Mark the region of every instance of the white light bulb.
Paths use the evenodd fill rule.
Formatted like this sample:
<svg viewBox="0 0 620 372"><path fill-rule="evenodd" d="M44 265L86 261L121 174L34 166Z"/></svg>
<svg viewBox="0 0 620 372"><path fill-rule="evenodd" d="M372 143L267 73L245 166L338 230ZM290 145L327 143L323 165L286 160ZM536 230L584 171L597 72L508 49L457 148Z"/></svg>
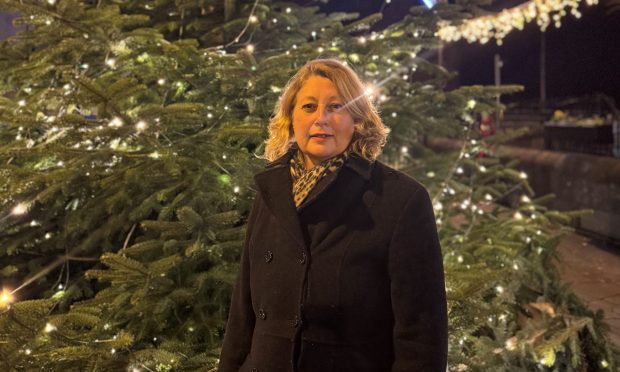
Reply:
<svg viewBox="0 0 620 372"><path fill-rule="evenodd" d="M462 167L458 167L456 170L456 173L459 174L463 174L464 171Z"/></svg>
<svg viewBox="0 0 620 372"><path fill-rule="evenodd" d="M123 123L122 119L118 117L114 117L108 124L109 127L119 128L120 127L124 124Z"/></svg>
<svg viewBox="0 0 620 372"><path fill-rule="evenodd" d="M239 193L240 192L240 188L239 186L235 186L233 189L234 194L235 193Z"/></svg>
<svg viewBox="0 0 620 372"><path fill-rule="evenodd" d="M525 172L521 172L519 176L521 179L527 179L528 177L526 173Z"/></svg>
<svg viewBox="0 0 620 372"><path fill-rule="evenodd" d="M50 323L46 323L44 330L44 332L49 333L50 333L56 330L57 329L54 325Z"/></svg>
<svg viewBox="0 0 620 372"><path fill-rule="evenodd" d="M496 288L496 291L501 294L502 293L504 292L504 288L503 287L498 285Z"/></svg>
<svg viewBox="0 0 620 372"><path fill-rule="evenodd" d="M144 131L148 126L148 125L145 121L141 120L136 124L136 129L139 131Z"/></svg>
<svg viewBox="0 0 620 372"><path fill-rule="evenodd" d="M250 15L249 21L252 23L256 23L258 22L258 18L254 15L252 15L251 17Z"/></svg>
<svg viewBox="0 0 620 372"><path fill-rule="evenodd" d="M25 353L26 355L30 355L32 351L30 350L32 349L25 349Z"/></svg>
<svg viewBox="0 0 620 372"><path fill-rule="evenodd" d="M392 112L391 115L393 118L397 117L397 113L396 112Z"/></svg>
<svg viewBox="0 0 620 372"><path fill-rule="evenodd" d="M255 48L253 44L248 44L246 47L246 49L249 53L253 53L255 49Z"/></svg>
<svg viewBox="0 0 620 372"><path fill-rule="evenodd" d="M165 83L165 79L161 78L160 79L159 78L157 82L158 84L159 85L164 85Z"/></svg>
<svg viewBox="0 0 620 372"><path fill-rule="evenodd" d="M26 213L28 209L28 208L27 204L22 203L18 203L12 210L12 214L15 215L22 215Z"/></svg>
<svg viewBox="0 0 620 372"><path fill-rule="evenodd" d="M292 9L289 7L287 7L285 11L287 12L285 13L291 13Z"/></svg>
<svg viewBox="0 0 620 372"><path fill-rule="evenodd" d="M114 68L116 63L116 60L114 58L110 58L105 61L106 65L107 65L112 68Z"/></svg>
<svg viewBox="0 0 620 372"><path fill-rule="evenodd" d="M23 100L18 101L18 105L21 107L24 107L26 105L26 101L22 99Z"/></svg>

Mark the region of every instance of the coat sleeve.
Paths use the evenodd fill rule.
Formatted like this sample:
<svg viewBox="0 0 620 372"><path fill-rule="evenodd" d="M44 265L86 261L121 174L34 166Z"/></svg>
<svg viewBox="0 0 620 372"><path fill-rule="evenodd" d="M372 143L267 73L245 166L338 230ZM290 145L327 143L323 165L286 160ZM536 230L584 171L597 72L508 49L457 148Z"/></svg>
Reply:
<svg viewBox="0 0 620 372"><path fill-rule="evenodd" d="M394 362L391 372L445 372L447 364L447 308L442 255L431 201L427 191L421 188L412 195L402 211L394 230L389 249L389 269L392 307L394 314L393 342L394 346Z"/></svg>
<svg viewBox="0 0 620 372"><path fill-rule="evenodd" d="M240 265L240 269L235 287L233 291L230 310L223 343L218 370L220 372L238 372L250 351L252 337L256 318L253 310L250 289L250 278L249 243L252 230L258 213L260 196L257 195L251 210L248 221L245 240Z"/></svg>

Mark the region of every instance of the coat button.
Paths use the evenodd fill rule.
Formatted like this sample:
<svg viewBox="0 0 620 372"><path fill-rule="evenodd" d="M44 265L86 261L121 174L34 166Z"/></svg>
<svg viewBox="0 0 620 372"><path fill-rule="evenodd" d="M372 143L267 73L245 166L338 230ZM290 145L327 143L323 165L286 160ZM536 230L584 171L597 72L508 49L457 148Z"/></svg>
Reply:
<svg viewBox="0 0 620 372"><path fill-rule="evenodd" d="M298 316L294 316L296 317L292 320L291 321L291 325L293 328L297 328L300 325L301 321L299 317Z"/></svg>
<svg viewBox="0 0 620 372"><path fill-rule="evenodd" d="M265 252L265 261L268 263L272 261L273 257L273 252L269 250Z"/></svg>
<svg viewBox="0 0 620 372"><path fill-rule="evenodd" d="M265 318L266 320L266 314L265 312L261 307L258 312L258 316L259 318L264 320Z"/></svg>
<svg viewBox="0 0 620 372"><path fill-rule="evenodd" d="M300 258L299 259L299 263L301 264L305 264L306 262L306 257L307 257L305 252L302 252L302 254Z"/></svg>

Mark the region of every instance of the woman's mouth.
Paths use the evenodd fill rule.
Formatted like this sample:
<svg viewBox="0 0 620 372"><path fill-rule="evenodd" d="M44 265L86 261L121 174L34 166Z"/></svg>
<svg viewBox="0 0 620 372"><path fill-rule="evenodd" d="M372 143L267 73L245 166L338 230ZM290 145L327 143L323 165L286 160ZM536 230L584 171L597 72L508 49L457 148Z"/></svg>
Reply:
<svg viewBox="0 0 620 372"><path fill-rule="evenodd" d="M333 136L334 135L324 134L314 134L309 136L312 138L318 138L323 139L328 138Z"/></svg>

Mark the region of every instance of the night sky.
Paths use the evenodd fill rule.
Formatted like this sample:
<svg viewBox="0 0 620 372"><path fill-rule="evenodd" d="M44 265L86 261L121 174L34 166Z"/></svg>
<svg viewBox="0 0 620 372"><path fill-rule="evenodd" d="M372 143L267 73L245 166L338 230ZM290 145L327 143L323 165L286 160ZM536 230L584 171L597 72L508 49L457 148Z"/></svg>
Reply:
<svg viewBox="0 0 620 372"><path fill-rule="evenodd" d="M592 6L582 4L579 9L583 16L579 20L569 14L562 19L562 26L557 29L552 25L545 31L547 82L547 101L560 101L566 98L582 97L598 93L602 93L615 98L616 105L620 107L620 0L601 0L600 4ZM540 46L541 32L534 21L522 31L514 31L505 38L502 46L497 46L494 40L484 45L478 44L469 44L463 41L446 45L444 53L444 61L447 68L459 72L458 78L450 86L482 84L494 84L494 54L498 52L504 63L501 80L503 84L516 84L525 86L523 92L504 97L503 101L525 101L538 102L540 87ZM384 1L374 0L357 0L355 1L333 1L321 8L328 10L348 11L357 10L363 14L369 14L380 10ZM386 25L401 18L411 6L421 4L421 0L393 0L383 9L384 17L382 24ZM515 6L524 1L517 0L501 0L494 3L488 10L498 10Z"/></svg>

